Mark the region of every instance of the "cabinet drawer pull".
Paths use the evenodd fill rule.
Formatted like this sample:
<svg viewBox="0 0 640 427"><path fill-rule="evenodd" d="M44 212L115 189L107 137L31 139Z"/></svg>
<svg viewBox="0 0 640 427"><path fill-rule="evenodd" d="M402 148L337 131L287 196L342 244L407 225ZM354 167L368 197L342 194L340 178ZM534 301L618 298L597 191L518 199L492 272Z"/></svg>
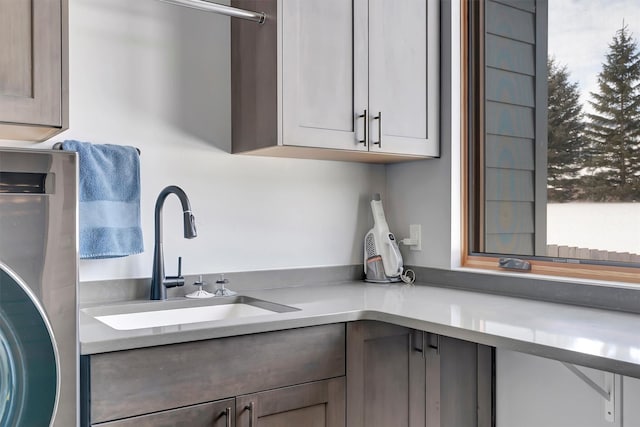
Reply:
<svg viewBox="0 0 640 427"><path fill-rule="evenodd" d="M366 108L363 113L363 114L357 116L358 119L362 118L363 120L363 133L364 137L362 140L358 140L358 142L364 144L366 147L367 143L367 128L368 128L367 124L368 120L367 112Z"/></svg>
<svg viewBox="0 0 640 427"><path fill-rule="evenodd" d="M254 403L253 401L248 404L250 405L246 405L244 409L249 411L249 427L253 427L254 425Z"/></svg>
<svg viewBox="0 0 640 427"><path fill-rule="evenodd" d="M378 116L374 117L373 119L378 121L378 141L374 141L373 143L374 145L378 145L381 149L381 138L382 140L381 131L381 123L382 119L381 112L380 113L379 111Z"/></svg>

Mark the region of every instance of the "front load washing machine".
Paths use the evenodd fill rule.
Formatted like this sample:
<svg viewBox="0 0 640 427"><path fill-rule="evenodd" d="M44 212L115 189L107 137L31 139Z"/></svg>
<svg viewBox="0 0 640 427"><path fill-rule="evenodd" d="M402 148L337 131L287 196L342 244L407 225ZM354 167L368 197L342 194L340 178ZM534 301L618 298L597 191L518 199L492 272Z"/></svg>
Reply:
<svg viewBox="0 0 640 427"><path fill-rule="evenodd" d="M2 149L0 151L0 427L72 427L78 424L78 359L77 296L77 178L75 153L39 150Z"/></svg>

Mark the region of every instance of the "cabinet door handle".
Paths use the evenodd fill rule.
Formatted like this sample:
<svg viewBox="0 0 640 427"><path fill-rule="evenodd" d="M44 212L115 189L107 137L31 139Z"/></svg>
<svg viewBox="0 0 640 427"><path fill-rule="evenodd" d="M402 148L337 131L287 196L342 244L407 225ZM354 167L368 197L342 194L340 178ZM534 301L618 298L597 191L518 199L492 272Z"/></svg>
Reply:
<svg viewBox="0 0 640 427"><path fill-rule="evenodd" d="M231 407L227 407L224 413L223 413L226 417L226 427L232 427L231 412Z"/></svg>
<svg viewBox="0 0 640 427"><path fill-rule="evenodd" d="M425 333L417 330L413 330L409 337L409 342L410 352L413 351L421 353L422 357L425 358L425 337L424 339Z"/></svg>
<svg viewBox="0 0 640 427"><path fill-rule="evenodd" d="M378 121L378 141L374 141L373 143L374 145L378 145L381 149L381 138L382 140L381 131L381 124L382 120L381 111L380 113L379 111L378 116L374 117L373 119Z"/></svg>
<svg viewBox="0 0 640 427"><path fill-rule="evenodd" d="M253 427L254 425L254 402L252 401L248 404L250 405L246 405L244 409L249 411L249 427Z"/></svg>
<svg viewBox="0 0 640 427"><path fill-rule="evenodd" d="M358 142L364 144L366 147L367 143L367 128L368 128L367 124L368 118L367 114L367 110L365 109L363 113L363 114L357 116L358 119L362 118L363 120L363 133L364 137L362 140L358 140Z"/></svg>
<svg viewBox="0 0 640 427"><path fill-rule="evenodd" d="M437 355L441 354L440 353L440 335L431 333L427 333L426 339L427 345L427 347L432 349L435 350Z"/></svg>

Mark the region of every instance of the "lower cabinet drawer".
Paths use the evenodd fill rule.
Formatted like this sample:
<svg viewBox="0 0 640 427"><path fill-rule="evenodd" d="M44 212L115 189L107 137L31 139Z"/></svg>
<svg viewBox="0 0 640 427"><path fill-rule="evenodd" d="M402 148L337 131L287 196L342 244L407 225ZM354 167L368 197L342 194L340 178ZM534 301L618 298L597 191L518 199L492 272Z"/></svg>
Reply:
<svg viewBox="0 0 640 427"><path fill-rule="evenodd" d="M90 394L89 413L90 423L95 424L197 404L297 384L345 375L345 324L331 324L318 326L233 337L91 355L89 361Z"/></svg>
<svg viewBox="0 0 640 427"><path fill-rule="evenodd" d="M231 426L235 417L235 399L229 399L220 401L201 404L144 415L121 420L96 424L92 425L96 427L180 427L186 426L193 427L226 427Z"/></svg>

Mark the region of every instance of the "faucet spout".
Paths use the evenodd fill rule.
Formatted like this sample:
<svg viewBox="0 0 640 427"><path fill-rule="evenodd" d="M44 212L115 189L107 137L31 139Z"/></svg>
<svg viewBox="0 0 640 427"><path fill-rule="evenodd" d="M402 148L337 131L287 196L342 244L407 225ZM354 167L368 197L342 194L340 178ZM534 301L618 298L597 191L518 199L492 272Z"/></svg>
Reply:
<svg viewBox="0 0 640 427"><path fill-rule="evenodd" d="M168 186L161 191L157 199L155 206L155 234L154 255L150 295L150 300L166 300L166 287L182 286L184 281L179 272L177 277L166 278L164 268L162 225L162 211L165 200L171 194L175 194L179 199L182 206L183 214L184 238L191 239L197 236L195 222L195 218L191 210L189 199L186 194L180 187L174 186Z"/></svg>

